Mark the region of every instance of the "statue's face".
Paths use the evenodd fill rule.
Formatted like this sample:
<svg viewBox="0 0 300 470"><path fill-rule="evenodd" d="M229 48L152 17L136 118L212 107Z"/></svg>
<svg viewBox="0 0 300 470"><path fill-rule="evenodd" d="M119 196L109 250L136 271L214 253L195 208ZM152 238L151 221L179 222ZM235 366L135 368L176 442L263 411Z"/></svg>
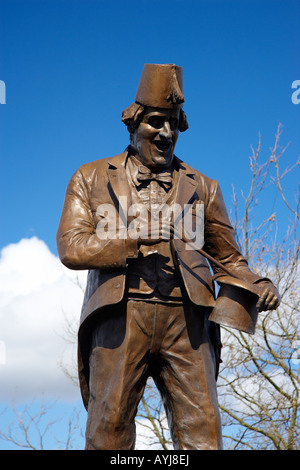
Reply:
<svg viewBox="0 0 300 470"><path fill-rule="evenodd" d="M174 150L178 136L179 110L147 107L142 121L134 132L131 144L136 151L138 157L144 165L151 169L155 170L167 168L171 165L173 158Z"/></svg>

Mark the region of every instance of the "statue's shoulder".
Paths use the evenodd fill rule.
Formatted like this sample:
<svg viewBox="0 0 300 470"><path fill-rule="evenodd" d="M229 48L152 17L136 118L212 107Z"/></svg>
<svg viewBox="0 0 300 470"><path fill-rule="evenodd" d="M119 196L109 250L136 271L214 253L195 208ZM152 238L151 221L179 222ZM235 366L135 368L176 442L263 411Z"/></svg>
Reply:
<svg viewBox="0 0 300 470"><path fill-rule="evenodd" d="M127 155L127 151L125 151L112 157L101 158L81 165L78 171L82 173L86 177L96 173L99 174L106 174L107 169L110 165L118 168L125 164L126 159Z"/></svg>
<svg viewBox="0 0 300 470"><path fill-rule="evenodd" d="M218 185L218 183L216 180L209 177L192 167L182 160L177 157L176 158L176 159L180 169L182 169L186 174L191 176L196 182L203 186L204 186L209 189L214 187Z"/></svg>

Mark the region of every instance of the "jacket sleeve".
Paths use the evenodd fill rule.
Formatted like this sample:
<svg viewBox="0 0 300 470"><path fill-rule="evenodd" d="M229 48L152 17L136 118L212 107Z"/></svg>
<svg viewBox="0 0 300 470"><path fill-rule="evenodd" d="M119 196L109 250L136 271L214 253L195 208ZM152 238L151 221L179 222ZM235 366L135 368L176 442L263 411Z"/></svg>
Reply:
<svg viewBox="0 0 300 470"><path fill-rule="evenodd" d="M249 268L246 260L241 253L235 239L235 232L230 222L221 190L217 181L213 181L207 200L205 215L205 231L204 235L205 243L204 250L240 277L252 283L264 281L272 282L268 278L263 278L252 272ZM213 266L214 273L218 273L222 272L218 266Z"/></svg>
<svg viewBox="0 0 300 470"><path fill-rule="evenodd" d="M67 188L61 217L57 233L57 247L59 256L63 264L71 269L113 269L124 268L126 265L126 250L128 251L125 239L116 236L109 239L101 239L97 234L96 228L90 205L88 187L80 168L73 176Z"/></svg>

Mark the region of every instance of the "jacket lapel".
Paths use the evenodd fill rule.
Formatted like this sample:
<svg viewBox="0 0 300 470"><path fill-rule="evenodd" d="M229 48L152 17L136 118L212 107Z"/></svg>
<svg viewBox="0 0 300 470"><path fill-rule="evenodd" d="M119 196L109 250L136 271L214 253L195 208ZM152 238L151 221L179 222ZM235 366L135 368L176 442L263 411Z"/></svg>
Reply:
<svg viewBox="0 0 300 470"><path fill-rule="evenodd" d="M108 164L107 172L109 183L113 193L112 195L115 203L119 210L119 215L125 227L127 227L127 220L128 208L130 207L132 198L131 197L131 191L126 173L125 167L127 155L127 151L126 151L110 160Z"/></svg>
<svg viewBox="0 0 300 470"><path fill-rule="evenodd" d="M181 205L184 210L184 204L192 203L191 202L194 194L198 185L197 181L195 179L195 171L190 167L176 157L177 162L179 167L179 177L177 185L177 189L176 193L175 202Z"/></svg>
<svg viewBox="0 0 300 470"><path fill-rule="evenodd" d="M177 185L177 189L175 198L175 202L181 210L180 214L177 212L178 218L177 216L174 222L174 226L181 235L184 231L183 227L184 225L184 219L186 215L190 211L195 200L196 199L195 194L199 183L195 179L195 170L194 170L176 157L179 167L179 177ZM185 244L179 234L179 238L175 237L173 241L174 242L176 251L179 252L185 249Z"/></svg>

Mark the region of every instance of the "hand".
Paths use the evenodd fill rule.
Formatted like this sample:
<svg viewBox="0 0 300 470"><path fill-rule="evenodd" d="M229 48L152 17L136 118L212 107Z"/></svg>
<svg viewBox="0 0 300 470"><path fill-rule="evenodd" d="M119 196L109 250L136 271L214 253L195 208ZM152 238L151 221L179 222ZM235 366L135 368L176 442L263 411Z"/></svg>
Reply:
<svg viewBox="0 0 300 470"><path fill-rule="evenodd" d="M154 221L153 220L149 223L142 224L138 227L133 230L128 230L128 236L137 240L138 244L151 245L174 238L174 231L172 223L162 224L161 218L160 220Z"/></svg>
<svg viewBox="0 0 300 470"><path fill-rule="evenodd" d="M174 237L174 231L173 227L171 223L163 224L161 220L154 221L152 220L150 224L146 226L142 227L139 233L138 243L148 245L156 244L162 241L168 241Z"/></svg>
<svg viewBox="0 0 300 470"><path fill-rule="evenodd" d="M278 291L276 287L271 283L267 283L263 289L261 294L256 305L259 312L263 311L272 310L276 309L279 306L280 302L280 296Z"/></svg>

